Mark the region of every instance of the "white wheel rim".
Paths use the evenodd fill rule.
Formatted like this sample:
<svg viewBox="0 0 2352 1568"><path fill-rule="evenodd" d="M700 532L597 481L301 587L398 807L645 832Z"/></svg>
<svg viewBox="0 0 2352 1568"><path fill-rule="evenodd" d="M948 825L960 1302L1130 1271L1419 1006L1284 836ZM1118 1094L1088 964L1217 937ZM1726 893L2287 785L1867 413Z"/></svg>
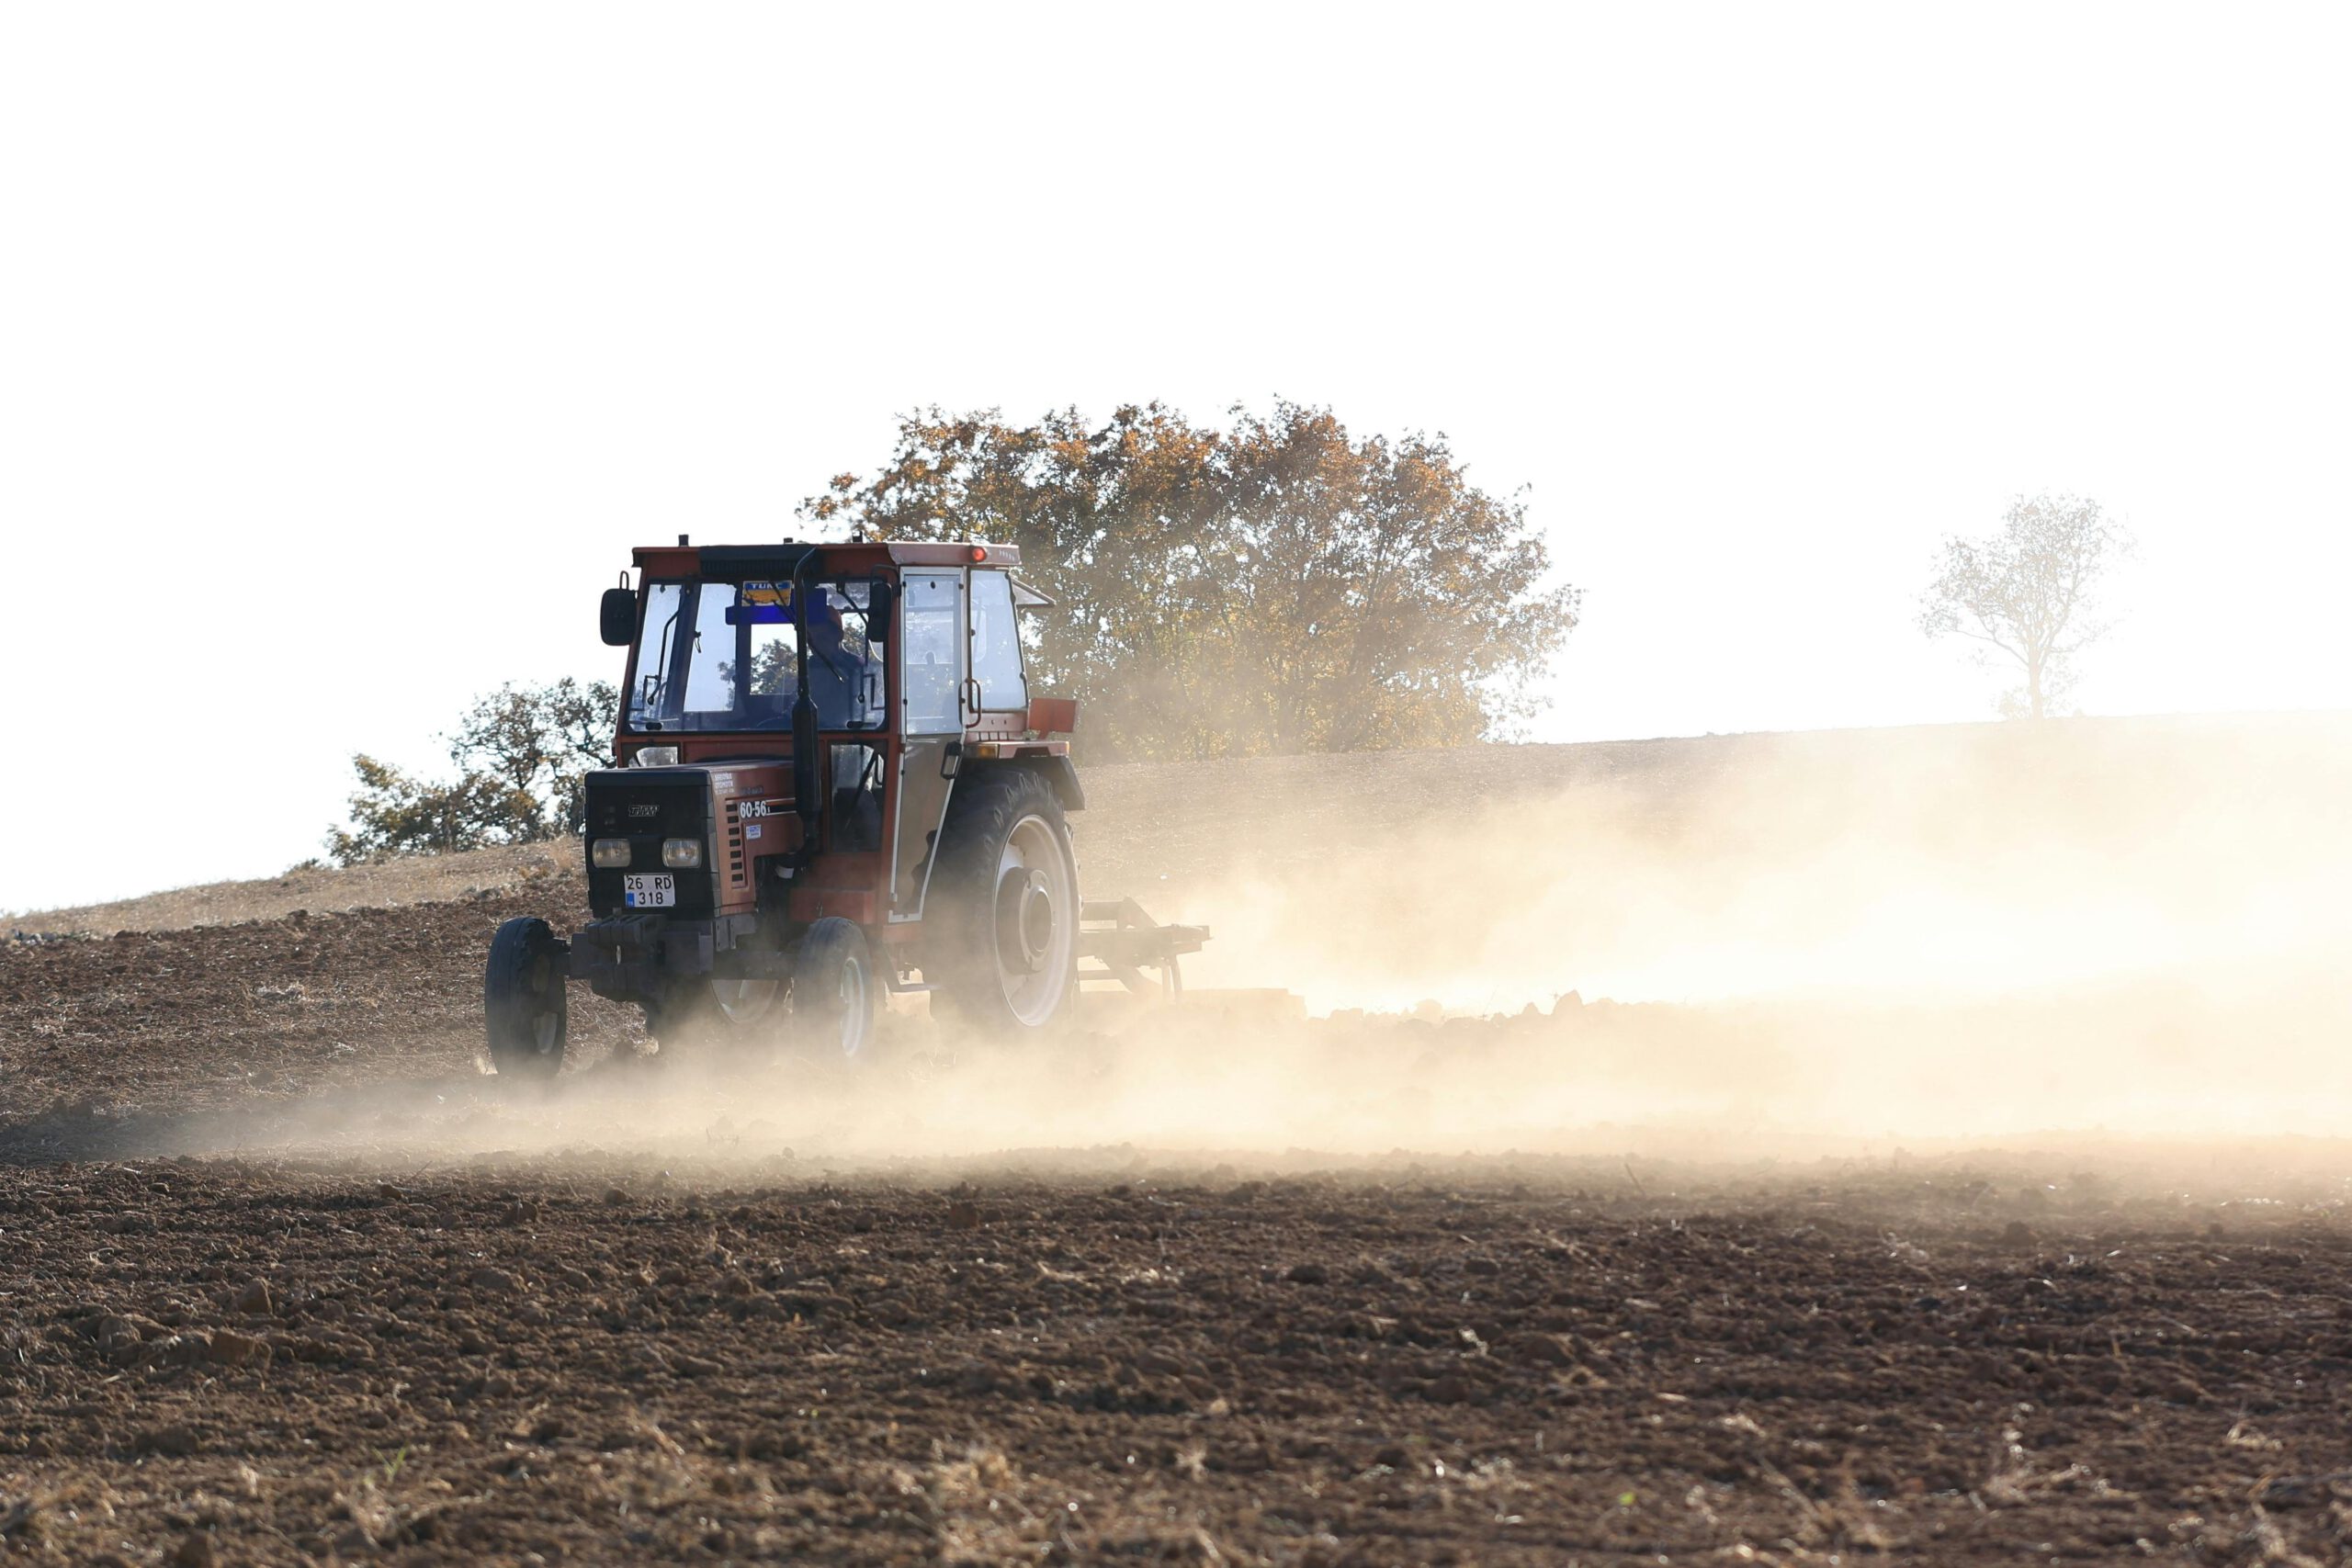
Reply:
<svg viewBox="0 0 2352 1568"><path fill-rule="evenodd" d="M1034 970L1013 972L1002 958L1001 931L991 949L997 955L998 975L1009 1010L1023 1025L1035 1027L1049 1021L1060 1007L1068 988L1074 956L1077 903L1074 872L1065 842L1044 817L1034 815L1022 818L1008 835L994 883L1001 888L1007 876L1041 873L1051 929L1041 961ZM989 905L991 921L999 918L996 900L992 897Z"/></svg>
<svg viewBox="0 0 2352 1568"><path fill-rule="evenodd" d="M773 980L742 979L739 980L712 980L711 987L714 1000L729 1021L736 1024L747 1024L762 1019L773 1006L780 987L780 983Z"/></svg>
<svg viewBox="0 0 2352 1568"><path fill-rule="evenodd" d="M844 1057L854 1057L863 1050L866 1030L866 981L863 964L852 957L842 964L838 987L838 1004L842 1010L840 1045Z"/></svg>

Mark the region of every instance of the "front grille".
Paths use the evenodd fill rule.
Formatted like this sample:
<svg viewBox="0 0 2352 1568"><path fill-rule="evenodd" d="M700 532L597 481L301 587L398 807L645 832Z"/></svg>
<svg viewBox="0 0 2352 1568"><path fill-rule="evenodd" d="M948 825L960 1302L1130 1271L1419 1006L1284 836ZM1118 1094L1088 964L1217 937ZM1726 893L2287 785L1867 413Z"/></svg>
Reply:
<svg viewBox="0 0 2352 1568"><path fill-rule="evenodd" d="M708 773L701 768L605 770L590 773L586 783L587 840L626 838L631 845L631 863L626 869L588 867L591 908L600 918L626 911L622 878L630 874L663 874L673 877L677 901L670 914L708 918L715 910L714 871L708 863L712 841ZM662 863L662 842L670 838L692 838L705 846L705 867L672 871Z"/></svg>

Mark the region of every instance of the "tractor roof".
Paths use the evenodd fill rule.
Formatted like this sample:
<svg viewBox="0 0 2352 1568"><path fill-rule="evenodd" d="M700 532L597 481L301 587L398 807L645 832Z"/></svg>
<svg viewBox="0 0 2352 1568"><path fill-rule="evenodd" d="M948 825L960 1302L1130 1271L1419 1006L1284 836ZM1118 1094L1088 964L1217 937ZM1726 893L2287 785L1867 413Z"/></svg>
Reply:
<svg viewBox="0 0 2352 1568"><path fill-rule="evenodd" d="M633 552L635 563L648 577L659 579L735 578L790 575L810 551L819 551L827 569L855 573L884 566L960 566L983 563L992 567L1017 568L1021 555L1016 546L970 540L939 543L881 541L866 543L786 541L766 545L640 547Z"/></svg>

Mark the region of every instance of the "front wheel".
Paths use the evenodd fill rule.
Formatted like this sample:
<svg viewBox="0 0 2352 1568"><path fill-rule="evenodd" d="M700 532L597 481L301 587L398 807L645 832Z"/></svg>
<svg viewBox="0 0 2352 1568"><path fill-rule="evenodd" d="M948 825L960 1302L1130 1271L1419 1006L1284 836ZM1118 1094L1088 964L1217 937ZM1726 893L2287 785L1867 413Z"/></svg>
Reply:
<svg viewBox="0 0 2352 1568"><path fill-rule="evenodd" d="M856 924L842 917L825 917L813 923L802 937L795 962L790 993L796 1045L813 1059L855 1066L870 1057L878 1021L881 984L876 978L866 937Z"/></svg>
<svg viewBox="0 0 2352 1568"><path fill-rule="evenodd" d="M1059 1019L1075 990L1080 907L1075 856L1062 807L1045 780L1026 769L997 767L956 785L943 829L925 909L924 973L952 1013L990 1033L1017 1033L1046 1028Z"/></svg>
<svg viewBox="0 0 2352 1568"><path fill-rule="evenodd" d="M518 916L501 924L494 935L485 970L484 1004L487 1043L493 1067L499 1074L542 1079L553 1077L562 1064L568 1030L566 976L561 949L546 920Z"/></svg>

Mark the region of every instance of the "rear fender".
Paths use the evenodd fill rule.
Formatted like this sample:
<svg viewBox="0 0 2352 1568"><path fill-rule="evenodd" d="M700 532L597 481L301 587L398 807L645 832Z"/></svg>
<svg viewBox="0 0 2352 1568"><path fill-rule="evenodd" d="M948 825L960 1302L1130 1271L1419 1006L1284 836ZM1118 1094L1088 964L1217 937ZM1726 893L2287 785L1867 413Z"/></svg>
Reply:
<svg viewBox="0 0 2352 1568"><path fill-rule="evenodd" d="M990 765L1031 771L1038 774L1052 791L1066 812L1074 812L1085 809L1085 797L1075 765L1066 754L1009 759Z"/></svg>

